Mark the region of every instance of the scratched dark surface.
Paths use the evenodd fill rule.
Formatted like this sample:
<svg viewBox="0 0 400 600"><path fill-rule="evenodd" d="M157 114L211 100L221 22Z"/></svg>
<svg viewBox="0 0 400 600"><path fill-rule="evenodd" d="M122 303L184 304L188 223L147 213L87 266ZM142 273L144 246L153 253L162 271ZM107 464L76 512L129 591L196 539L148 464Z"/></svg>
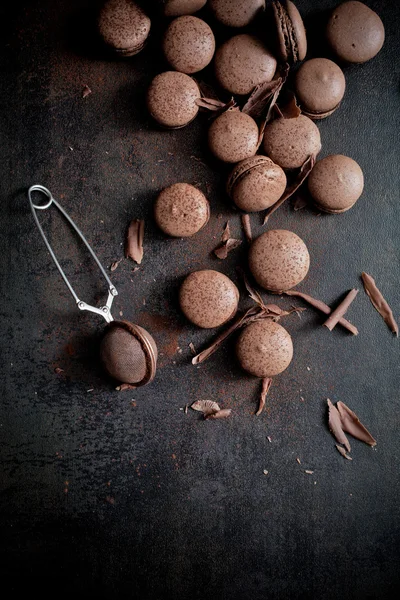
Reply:
<svg viewBox="0 0 400 600"><path fill-rule="evenodd" d="M217 268L238 281L234 266L245 261L246 242L222 263L210 255L228 218L235 238L242 236L239 218L223 194L226 171L211 160L205 145L206 114L182 131L160 131L145 113L144 95L151 78L165 68L158 45L163 24L156 25L147 49L127 62L104 56L91 32L95 4L77 0L39 0L2 6L1 96L2 146L1 200L2 358L0 433L1 480L0 503L2 590L64 594L85 593L90 597L154 600L202 599L267 599L370 600L397 597L400 570L399 401L399 345L361 290L348 315L361 330L357 338L338 327L331 333L321 326L323 319L311 309L284 322L294 339L295 357L287 371L274 380L263 415L255 417L260 381L243 374L235 363L232 341L199 368L191 366L190 341L199 349L215 334L189 326L177 309L177 292L181 279L194 268ZM369 63L346 68L347 91L341 108L320 124L324 155L343 152L357 160L365 173L365 193L352 210L340 216L320 216L308 209L295 213L288 202L271 219L270 226L292 229L305 240L311 252L311 270L299 288L334 305L350 287L359 287L362 269L373 274L399 318L400 314L399 259L399 3L367 0L384 20L387 36L383 51ZM112 311L149 329L158 342L160 357L156 381L144 388L118 394L102 373L95 354L104 325L96 315L79 313L48 255L29 211L25 189L34 183L46 185L83 230L106 268L121 257L126 224L134 217L146 219L145 254L141 268L133 273L134 263L124 259L111 277L119 292ZM152 222L152 206L159 189L178 180L199 185L210 199L213 214L207 227L191 240L166 240ZM104 299L105 285L100 275L55 213L41 216L49 236L83 301ZM338 454L326 422L326 397L349 404L377 439L376 449L353 440L351 463ZM319 37L325 13L335 1L298 1L311 37L310 55L327 55ZM234 410L229 421L207 422L181 408L198 399L212 399ZM251 217L255 235L263 231L258 216ZM82 99L85 84L93 93ZM279 302L289 308L289 298Z"/></svg>

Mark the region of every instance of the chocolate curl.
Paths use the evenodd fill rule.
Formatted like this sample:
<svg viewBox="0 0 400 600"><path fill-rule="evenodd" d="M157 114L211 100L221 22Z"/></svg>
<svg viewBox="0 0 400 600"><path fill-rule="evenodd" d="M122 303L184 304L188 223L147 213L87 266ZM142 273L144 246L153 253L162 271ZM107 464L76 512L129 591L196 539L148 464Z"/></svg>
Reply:
<svg viewBox="0 0 400 600"><path fill-rule="evenodd" d="M209 400L197 400L189 407L193 410L201 412L205 415L217 412L221 410L219 406L216 402Z"/></svg>
<svg viewBox="0 0 400 600"><path fill-rule="evenodd" d="M127 258L129 257L137 263L141 264L143 256L143 249L144 227L144 220L135 219L130 222L127 234L125 248L125 255Z"/></svg>
<svg viewBox="0 0 400 600"><path fill-rule="evenodd" d="M334 436L338 443L343 445L349 453L351 449L350 444L344 432L342 424L341 417L339 411L332 403L329 398L327 399L328 409L328 425L331 432Z"/></svg>
<svg viewBox="0 0 400 600"><path fill-rule="evenodd" d="M347 311L352 302L353 302L359 291L358 289L352 289L346 296L336 309L332 311L328 318L323 324L323 326L327 327L331 332L339 321L344 315Z"/></svg>
<svg viewBox="0 0 400 600"><path fill-rule="evenodd" d="M232 410L232 409L222 409L218 411L213 413L205 414L204 416L205 420L213 420L230 417Z"/></svg>
<svg viewBox="0 0 400 600"><path fill-rule="evenodd" d="M232 238L230 233L229 220L224 229L221 239L221 243L215 248L213 252L219 259L223 259L227 258L229 252L239 246L242 242L239 240Z"/></svg>
<svg viewBox="0 0 400 600"><path fill-rule="evenodd" d="M280 92L287 78L289 70L289 65L285 64L281 71L279 77L269 82L265 82L257 85L253 90L242 109L242 112L254 118L261 117L267 108L265 119L267 122L271 115L272 110L276 102Z"/></svg>
<svg viewBox="0 0 400 600"><path fill-rule="evenodd" d="M206 98L202 97L197 99L196 100L196 104L200 107L212 112L212 118L214 118L225 112L229 110L239 110L234 99L232 97L227 103L211 98Z"/></svg>
<svg viewBox="0 0 400 600"><path fill-rule="evenodd" d="M251 226L250 217L248 213L246 213L241 215L241 221L243 229L247 242L250 243L252 242L252 233Z"/></svg>
<svg viewBox="0 0 400 600"><path fill-rule="evenodd" d="M267 209L264 219L263 224L265 225L269 218L271 214L277 210L287 199L291 197L304 182L310 173L314 166L316 158L315 155L310 155L306 160L301 167L297 176L293 183L289 186L281 197L274 205Z"/></svg>
<svg viewBox="0 0 400 600"><path fill-rule="evenodd" d="M377 442L376 441L365 427L360 421L356 414L343 403L340 400L337 404L337 409L339 413L343 430L351 435L357 439L366 443L372 447L376 446Z"/></svg>
<svg viewBox="0 0 400 600"><path fill-rule="evenodd" d="M335 446L341 455L348 460L352 461L353 460L352 457L349 456L346 451L345 448L337 444Z"/></svg>
<svg viewBox="0 0 400 600"><path fill-rule="evenodd" d="M302 111L297 103L296 95L292 92L290 92L290 99L283 107L279 109L281 117L286 118L284 119L296 118L300 115Z"/></svg>
<svg viewBox="0 0 400 600"><path fill-rule="evenodd" d="M392 310L380 291L377 287L375 281L372 276L364 272L361 275L365 291L369 297L374 307L380 315L381 315L391 331L398 337L399 328L397 323L394 318Z"/></svg>
<svg viewBox="0 0 400 600"><path fill-rule="evenodd" d="M321 312L327 315L331 315L332 309L328 305L321 301L310 296L310 295L300 292L296 290L288 290L282 293L286 295L300 298ZM338 323L345 328L354 335L358 335L358 329L351 323L343 317L339 319Z"/></svg>
<svg viewBox="0 0 400 600"><path fill-rule="evenodd" d="M267 395L272 383L272 378L265 377L262 381L262 388L259 401L259 406L255 416L259 416L262 412L265 406L266 398Z"/></svg>

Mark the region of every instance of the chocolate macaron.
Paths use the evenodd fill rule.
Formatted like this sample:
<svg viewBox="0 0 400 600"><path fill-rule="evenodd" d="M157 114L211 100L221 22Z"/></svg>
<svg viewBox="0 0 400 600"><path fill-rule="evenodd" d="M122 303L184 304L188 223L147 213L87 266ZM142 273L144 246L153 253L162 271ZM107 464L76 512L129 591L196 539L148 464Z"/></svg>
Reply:
<svg viewBox="0 0 400 600"><path fill-rule="evenodd" d="M277 31L277 52L280 59L284 62L295 63L304 59L307 52L307 41L305 27L301 16L296 6L289 0L284 0L280 1L274 0L272 5Z"/></svg>
<svg viewBox="0 0 400 600"><path fill-rule="evenodd" d="M98 31L104 43L111 49L119 55L128 57L136 54L142 50L150 32L151 22L149 18L139 6L132 0L107 0L100 11L98 19Z"/></svg>
<svg viewBox="0 0 400 600"><path fill-rule="evenodd" d="M215 56L215 71L216 77L221 86L233 94L243 95L248 94L253 90L256 85L273 80L276 69L277 63L275 58L263 43L256 36L245 34L240 34L229 39L217 49Z"/></svg>
<svg viewBox="0 0 400 600"><path fill-rule="evenodd" d="M282 168L266 156L257 155L242 161L235 166L230 175L227 182L227 193L239 209L248 212L257 212L268 208L277 202L285 190L287 181L285 173Z"/></svg>
<svg viewBox="0 0 400 600"><path fill-rule="evenodd" d="M236 286L228 277L221 273L213 270L202 270L193 272L187 276L180 288L179 299L181 310L190 321L201 328L212 328L220 326L229 320L236 314L239 300L239 292Z"/></svg>
<svg viewBox="0 0 400 600"><path fill-rule="evenodd" d="M330 60L323 58L315 58L304 62L296 73L295 86L296 96L300 104L303 114L314 120L322 119L332 114L339 106L344 95L346 86L344 74L340 67Z"/></svg>
<svg viewBox="0 0 400 600"><path fill-rule="evenodd" d="M240 335L236 345L236 355L241 366L245 370L249 373L258 377L272 377L281 373L289 366L293 356L293 343L290 335L284 327L270 319L266 319L252 323L245 328Z"/></svg>
<svg viewBox="0 0 400 600"><path fill-rule="evenodd" d="M333 214L342 213L350 209L362 194L364 186L364 179L362 170L358 163L351 158L343 155L330 155L318 161L317 161L308 179L308 188L316 206L322 211Z"/></svg>
<svg viewBox="0 0 400 600"><path fill-rule="evenodd" d="M196 82L189 76L183 73L172 71L167 71L156 76L150 85L147 94L147 107L152 117L163 127L171 129L181 128L188 124L197 116L199 109L197 102L201 95L200 90Z"/></svg>
<svg viewBox="0 0 400 600"><path fill-rule="evenodd" d="M363 63L373 58L382 48L385 38L385 33L384 26L378 14L361 2L352 0L341 4L334 9L327 24L326 34L327 40L335 54L343 61L350 63Z"/></svg>
<svg viewBox="0 0 400 600"><path fill-rule="evenodd" d="M162 231L168 235L174 237L188 237L193 235L205 226L209 219L210 213L209 203L203 193L195 187L186 183L176 183L166 188L159 194L154 207L154 214L156 222Z"/></svg>
<svg viewBox="0 0 400 600"><path fill-rule="evenodd" d="M170 17L175 17L192 14L200 10L206 4L207 0L161 0L163 7L163 11L165 16Z"/></svg>
<svg viewBox="0 0 400 600"><path fill-rule="evenodd" d="M163 38L162 47L166 59L173 69L188 74L197 72L205 68L212 60L215 50L215 40L213 32L206 22L194 16L182 16L173 20L168 26Z"/></svg>
<svg viewBox="0 0 400 600"><path fill-rule="evenodd" d="M304 279L308 272L310 263L310 256L306 245L302 239L293 232L285 230L268 230L253 241L249 251L249 267L252 274L259 285L265 289L275 293L279 293L295 287Z"/></svg>
<svg viewBox="0 0 400 600"><path fill-rule="evenodd" d="M257 124L252 117L237 110L228 110L215 119L209 128L208 137L208 142L210 150L219 160L229 163L235 163L255 155L258 147L259 130Z"/></svg>
<svg viewBox="0 0 400 600"><path fill-rule="evenodd" d="M292 118L286 118L282 117L274 120L265 127L263 143L263 147L267 156L284 169L292 169L299 168L306 160L311 155L317 155L321 149L321 142L320 133L318 128L313 121L304 115L299 115L298 117Z"/></svg>
<svg viewBox="0 0 400 600"><path fill-rule="evenodd" d="M258 15L265 9L265 0L209 0L209 6L216 19L223 24L229 27L245 27Z"/></svg>

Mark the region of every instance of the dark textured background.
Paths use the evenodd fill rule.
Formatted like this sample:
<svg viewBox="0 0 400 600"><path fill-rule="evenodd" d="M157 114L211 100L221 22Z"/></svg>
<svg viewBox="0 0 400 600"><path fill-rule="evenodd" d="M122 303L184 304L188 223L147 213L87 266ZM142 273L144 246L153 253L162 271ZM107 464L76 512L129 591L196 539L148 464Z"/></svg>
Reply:
<svg viewBox="0 0 400 600"><path fill-rule="evenodd" d="M294 338L295 358L285 373L275 379L263 415L254 417L260 382L239 372L230 344L199 368L190 365L189 341L200 349L214 334L191 327L178 312L176 299L179 281L194 268L217 268L237 280L234 267L246 257L246 243L221 263L210 255L229 217L234 236L241 236L239 219L224 195L225 171L211 160L204 145L208 116L202 115L185 130L161 132L147 116L143 96L152 76L165 68L158 47L160 24L144 52L123 63L101 54L92 33L93 3L76 0L15 2L1 9L1 157L2 359L0 436L1 478L0 512L2 588L15 592L24 589L60 595L86 592L88 597L154 600L203 599L382 599L397 596L400 570L399 401L399 345L361 290L348 316L361 330L356 339L339 327L329 334L313 309L284 322ZM387 36L383 51L369 63L346 68L347 91L341 109L319 125L323 143L322 155L344 152L358 161L365 173L365 193L351 212L338 216L319 216L308 209L295 213L288 202L270 221L270 226L291 228L305 240L311 252L311 270L299 288L333 304L351 287L359 286L362 269L373 274L399 317L399 44L400 14L398 1L367 1L384 20ZM133 216L146 219L145 256L141 269L132 273L133 263L125 259L111 276L119 292L112 312L151 329L161 352L156 380L146 388L120 393L102 375L95 354L103 324L95 315L79 313L49 258L29 211L25 189L34 182L47 185L84 231L105 267L121 257L125 228ZM152 204L159 189L180 180L199 185L211 200L212 216L208 227L191 240L170 240L159 233L151 220ZM102 299L103 280L54 213L43 217L51 239L83 300ZM338 454L326 423L326 397L349 404L379 441L375 449L353 440L352 463ZM298 0L311 37L310 55L327 55L319 39L326 10L337 4L331 0ZM204 422L191 410L187 415L180 409L196 400L209 398L234 411L228 421ZM254 233L263 231L256 214L252 219ZM91 87L92 95L82 99L83 85Z"/></svg>

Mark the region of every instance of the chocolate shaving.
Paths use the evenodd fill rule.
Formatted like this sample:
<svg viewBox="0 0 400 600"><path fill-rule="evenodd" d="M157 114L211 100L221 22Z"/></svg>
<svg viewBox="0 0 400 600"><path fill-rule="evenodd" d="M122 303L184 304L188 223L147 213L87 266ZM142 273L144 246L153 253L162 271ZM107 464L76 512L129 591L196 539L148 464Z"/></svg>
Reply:
<svg viewBox="0 0 400 600"><path fill-rule="evenodd" d="M116 261L111 264L110 269L112 272L116 270L123 259L122 258Z"/></svg>
<svg viewBox="0 0 400 600"><path fill-rule="evenodd" d="M259 416L262 412L264 408L266 400L266 397L271 386L272 382L272 378L267 377L262 379L262 388L259 401L259 405L258 409L255 416Z"/></svg>
<svg viewBox="0 0 400 600"><path fill-rule="evenodd" d="M193 343L191 341L189 344L189 347L193 355L197 354L196 353L196 350Z"/></svg>
<svg viewBox="0 0 400 600"><path fill-rule="evenodd" d="M224 229L222 234L221 241L224 242L228 241L231 237L229 222L228 220L227 222Z"/></svg>
<svg viewBox="0 0 400 600"><path fill-rule="evenodd" d="M198 400L192 404L190 408L196 411L203 412L205 415L215 413L220 411L221 410L219 406L216 402L209 400Z"/></svg>
<svg viewBox="0 0 400 600"><path fill-rule="evenodd" d="M359 289L352 289L346 296L336 309L331 312L327 320L322 324L326 327L331 331L332 331L339 321L344 315L347 311L349 307L354 300L358 293Z"/></svg>
<svg viewBox="0 0 400 600"><path fill-rule="evenodd" d="M90 86L85 85L83 89L82 96L82 98L86 98L88 96L92 93L92 90L88 87Z"/></svg>
<svg viewBox="0 0 400 600"><path fill-rule="evenodd" d="M252 234L250 217L251 216L247 213L241 215L241 221L243 229L247 242L250 243L252 242Z"/></svg>
<svg viewBox="0 0 400 600"><path fill-rule="evenodd" d="M232 409L223 409L216 412L209 414L205 414L204 418L207 420L212 419L217 419L226 418L230 416L232 411Z"/></svg>
<svg viewBox="0 0 400 600"><path fill-rule="evenodd" d="M289 70L289 65L285 64L282 68L279 77L269 82L266 82L256 85L242 109L242 112L251 116L254 118L261 117L267 108L265 119L267 122L271 115L272 110L276 102L280 92L287 78Z"/></svg>
<svg viewBox="0 0 400 600"><path fill-rule="evenodd" d="M124 383L114 388L118 391L124 391L129 390L136 389L137 386L125 383Z"/></svg>
<svg viewBox="0 0 400 600"><path fill-rule="evenodd" d="M54 371L56 374L60 374L64 372L64 369L60 368L61 367L56 367L54 370Z"/></svg>
<svg viewBox="0 0 400 600"><path fill-rule="evenodd" d="M295 290L288 290L282 293L286 295L300 298L321 312L327 315L331 314L332 310L329 306L320 300L316 299L309 295ZM343 317L339 319L338 323L345 328L354 335L358 335L358 329L351 323Z"/></svg>
<svg viewBox="0 0 400 600"><path fill-rule="evenodd" d="M212 112L212 117L214 118L229 110L239 110L233 97L226 103L221 101L210 98L201 97L201 98L196 99L196 103L199 107Z"/></svg>
<svg viewBox="0 0 400 600"><path fill-rule="evenodd" d="M372 276L362 271L362 279L365 291L369 297L374 307L383 318L385 322L388 326L392 333L398 336L399 332L398 324L394 318L392 310L380 291L377 287L375 281Z"/></svg>
<svg viewBox="0 0 400 600"><path fill-rule="evenodd" d="M237 270L243 279L243 281L250 298L258 305L263 309L265 305L261 296L257 290L256 290L251 286L245 273L239 266ZM278 306L277 308L280 310Z"/></svg>
<svg viewBox="0 0 400 600"><path fill-rule="evenodd" d="M316 158L315 155L310 155L303 164L300 169L295 179L292 184L288 186L286 190L279 200L266 211L264 220L263 224L265 225L268 220L269 216L279 208L287 199L291 197L304 182L310 173L314 166Z"/></svg>
<svg viewBox="0 0 400 600"><path fill-rule="evenodd" d="M125 248L125 255L127 258L129 257L137 263L141 264L143 256L143 249L144 227L144 220L135 219L130 222L127 234Z"/></svg>
<svg viewBox="0 0 400 600"><path fill-rule="evenodd" d="M372 447L376 446L376 441L369 432L362 424L356 414L343 403L340 400L337 404L337 409L339 413L342 426L342 429L346 432L350 434L357 439L366 443Z"/></svg>
<svg viewBox="0 0 400 600"><path fill-rule="evenodd" d="M301 110L298 104L294 93L290 91L290 100L280 109L281 117L286 118L284 119L297 118L301 114Z"/></svg>
<svg viewBox="0 0 400 600"><path fill-rule="evenodd" d="M227 222L222 235L221 242L213 251L216 256L220 259L224 259L227 258L229 252L237 247L242 243L241 241L230 237L230 231L229 222Z"/></svg>
<svg viewBox="0 0 400 600"><path fill-rule="evenodd" d="M343 447L337 444L335 446L341 455L348 460L353 460L352 457L349 456L346 451Z"/></svg>
<svg viewBox="0 0 400 600"><path fill-rule="evenodd" d="M328 409L328 425L331 432L334 436L338 443L343 445L349 453L351 449L350 444L345 434L343 429L342 422L340 414L338 410L332 403L329 398L327 399Z"/></svg>

